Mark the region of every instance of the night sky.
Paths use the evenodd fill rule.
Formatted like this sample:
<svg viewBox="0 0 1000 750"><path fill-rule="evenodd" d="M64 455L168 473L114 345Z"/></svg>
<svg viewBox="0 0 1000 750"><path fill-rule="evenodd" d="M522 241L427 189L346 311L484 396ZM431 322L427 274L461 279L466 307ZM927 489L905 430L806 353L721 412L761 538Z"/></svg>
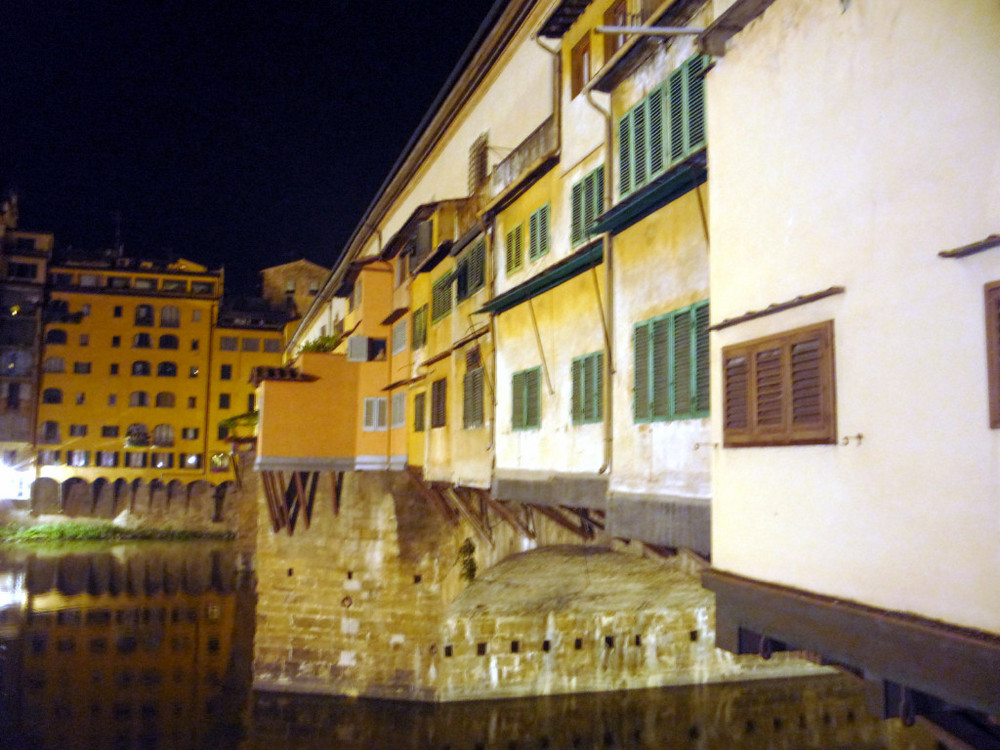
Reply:
<svg viewBox="0 0 1000 750"><path fill-rule="evenodd" d="M55 232L57 248L101 249L113 245L117 211L127 255L160 258L180 256L215 267L225 263L227 292L253 293L260 268L303 257L330 266L492 4L492 0L456 3L347 0L121 0L2 0L0 7L0 190L16 189L20 197L21 229Z"/></svg>

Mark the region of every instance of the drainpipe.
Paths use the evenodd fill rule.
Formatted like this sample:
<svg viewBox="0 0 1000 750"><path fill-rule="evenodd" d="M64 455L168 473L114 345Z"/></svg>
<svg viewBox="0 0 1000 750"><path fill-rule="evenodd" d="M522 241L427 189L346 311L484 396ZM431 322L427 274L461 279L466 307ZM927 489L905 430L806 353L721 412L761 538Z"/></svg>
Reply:
<svg viewBox="0 0 1000 750"><path fill-rule="evenodd" d="M491 348L491 355L493 362L493 384L490 389L492 406L491 413L489 441L485 451L494 451L491 460L491 477L495 469L495 451L497 411L496 377L497 369L497 354L496 317L494 313L490 313L489 321ZM486 247L485 251L486 259L485 266L487 277L486 284L489 299L494 298L496 291L495 287L496 279L494 260L494 237L493 233L494 223L487 225L482 215L477 214L477 219L484 237ZM486 366L483 362L484 378L486 380Z"/></svg>
<svg viewBox="0 0 1000 750"><path fill-rule="evenodd" d="M615 373L613 344L614 296L613 240L609 231L603 234L604 251L606 310L605 328L612 334L605 337L604 380L604 417L603 421L604 437L604 461L597 473L602 474L608 473L611 469L613 456L613 379ZM613 136L612 113L594 101L592 89L587 89L586 100L605 119L605 159L604 202L605 206L611 206L613 195Z"/></svg>

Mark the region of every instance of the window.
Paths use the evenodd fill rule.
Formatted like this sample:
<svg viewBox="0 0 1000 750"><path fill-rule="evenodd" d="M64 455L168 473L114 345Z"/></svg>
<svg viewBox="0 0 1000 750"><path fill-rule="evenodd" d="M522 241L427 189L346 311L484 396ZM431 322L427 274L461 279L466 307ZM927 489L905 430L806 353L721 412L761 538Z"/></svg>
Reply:
<svg viewBox="0 0 1000 750"><path fill-rule="evenodd" d="M708 59L700 54L690 58L671 74L668 79L622 117L618 125L619 171L619 195L625 197L676 164L705 147L706 143L704 84L703 76Z"/></svg>
<svg viewBox="0 0 1000 750"><path fill-rule="evenodd" d="M166 292L187 292L187 282L183 280L169 279L164 279L162 282L162 290Z"/></svg>
<svg viewBox="0 0 1000 750"><path fill-rule="evenodd" d="M529 216L529 260L535 260L550 251L550 204L545 204Z"/></svg>
<svg viewBox="0 0 1000 750"><path fill-rule="evenodd" d="M129 405L131 407L144 407L148 406L148 394L143 391L135 391L130 394Z"/></svg>
<svg viewBox="0 0 1000 750"><path fill-rule="evenodd" d="M242 338L242 351L247 352L259 352L260 348L260 339L255 337L253 338Z"/></svg>
<svg viewBox="0 0 1000 750"><path fill-rule="evenodd" d="M468 186L470 195L474 194L486 180L488 176L488 134L482 133L472 144L469 151L469 161Z"/></svg>
<svg viewBox="0 0 1000 750"><path fill-rule="evenodd" d="M156 279L147 277L139 277L134 280L134 288L141 290L155 290L157 287L157 283Z"/></svg>
<svg viewBox="0 0 1000 750"><path fill-rule="evenodd" d="M414 395L414 416L413 423L415 432L421 432L425 431L426 397L426 393L421 392Z"/></svg>
<svg viewBox="0 0 1000 750"><path fill-rule="evenodd" d="M155 397L155 406L161 408L171 408L175 406L175 395L170 392L158 392Z"/></svg>
<svg viewBox="0 0 1000 750"><path fill-rule="evenodd" d="M60 451L56 450L40 450L38 456L38 461L39 465L59 465L60 461Z"/></svg>
<svg viewBox="0 0 1000 750"><path fill-rule="evenodd" d="M571 98L578 96L591 78L591 50L589 32L572 47L571 56Z"/></svg>
<svg viewBox="0 0 1000 750"><path fill-rule="evenodd" d="M75 397L75 405L83 405L85 402L85 393L81 392L78 392Z"/></svg>
<svg viewBox="0 0 1000 750"><path fill-rule="evenodd" d="M472 246L458 261L456 267L456 288L458 300L464 300L471 296L485 285L485 238L480 238Z"/></svg>
<svg viewBox="0 0 1000 750"><path fill-rule="evenodd" d="M220 368L220 380L231 380L232 376L232 366L229 364L223 364Z"/></svg>
<svg viewBox="0 0 1000 750"><path fill-rule="evenodd" d="M67 334L65 330L59 329L51 329L46 333L45 344L67 344Z"/></svg>
<svg viewBox="0 0 1000 750"><path fill-rule="evenodd" d="M210 458L210 472L224 472L229 470L229 456L224 453L214 453Z"/></svg>
<svg viewBox="0 0 1000 750"><path fill-rule="evenodd" d="M125 452L125 465L129 468L145 468L147 463L148 455L144 452Z"/></svg>
<svg viewBox="0 0 1000 750"><path fill-rule="evenodd" d="M191 351L195 351L199 350L200 346L200 341L197 339L192 339L190 343L190 347Z"/></svg>
<svg viewBox="0 0 1000 750"><path fill-rule="evenodd" d="M113 348L118 348L121 344L121 337L117 335L112 336L112 342L111 344Z"/></svg>
<svg viewBox="0 0 1000 750"><path fill-rule="evenodd" d="M74 374L91 374L91 362L74 362Z"/></svg>
<svg viewBox="0 0 1000 750"><path fill-rule="evenodd" d="M115 305L113 309L113 317L118 318L123 317L123 307L119 305Z"/></svg>
<svg viewBox="0 0 1000 750"><path fill-rule="evenodd" d="M150 441L148 429L146 425L142 423L133 423L126 429L126 447L145 447L149 445Z"/></svg>
<svg viewBox="0 0 1000 750"><path fill-rule="evenodd" d="M201 310L195 310L193 311L192 312L192 321L195 322L200 322L201 320Z"/></svg>
<svg viewBox="0 0 1000 750"><path fill-rule="evenodd" d="M446 425L447 417L447 379L440 379L432 382L431 405L431 428L443 427Z"/></svg>
<svg viewBox="0 0 1000 750"><path fill-rule="evenodd" d="M84 467L89 466L90 460L90 451L84 450L71 450L67 452L67 464L76 467Z"/></svg>
<svg viewBox="0 0 1000 750"><path fill-rule="evenodd" d="M110 425L103 425L101 432L101 437L106 438L115 438L119 437L119 427Z"/></svg>
<svg viewBox="0 0 1000 750"><path fill-rule="evenodd" d="M725 347L722 352L723 384L723 441L725 446L816 444L833 444L836 439L836 420L835 416L833 322L828 321L781 334Z"/></svg>
<svg viewBox="0 0 1000 750"><path fill-rule="evenodd" d="M317 296L319 289L319 281L309 281L308 292L309 296Z"/></svg>
<svg viewBox="0 0 1000 750"><path fill-rule="evenodd" d="M132 348L151 348L152 344L150 334L146 333L138 333L133 336Z"/></svg>
<svg viewBox="0 0 1000 750"><path fill-rule="evenodd" d="M193 427L186 428L182 428L182 439L189 440L194 440L198 438L199 428Z"/></svg>
<svg viewBox="0 0 1000 750"><path fill-rule="evenodd" d="M154 427L153 434L153 444L162 447L169 447L174 445L174 430L172 426L168 424L159 424Z"/></svg>
<svg viewBox="0 0 1000 750"><path fill-rule="evenodd" d="M214 294L214 285L210 282L191 281L191 292L194 294Z"/></svg>
<svg viewBox="0 0 1000 750"><path fill-rule="evenodd" d="M406 334L407 330L405 318L393 325L392 332L392 354L397 354L405 350L406 346Z"/></svg>
<svg viewBox="0 0 1000 750"><path fill-rule="evenodd" d="M7 389L7 396L6 405L8 410L16 410L20 408L21 399L20 394L21 389L20 386L22 384L15 382L9 382Z"/></svg>
<svg viewBox="0 0 1000 750"><path fill-rule="evenodd" d="M108 406L115 406L117 402L117 398L116 394L110 394L108 397Z"/></svg>
<svg viewBox="0 0 1000 750"><path fill-rule="evenodd" d="M170 334L164 334L159 337L158 344L158 349L170 349L175 350L179 348L179 340L177 336Z"/></svg>
<svg viewBox="0 0 1000 750"><path fill-rule="evenodd" d="M157 372L157 376L168 377L176 377L177 373L177 367L176 363L168 361L158 363Z"/></svg>
<svg viewBox="0 0 1000 750"><path fill-rule="evenodd" d="M217 440L225 440L229 435L229 427L220 423L217 428Z"/></svg>
<svg viewBox="0 0 1000 750"><path fill-rule="evenodd" d="M137 305L135 311L134 320L134 324L138 326L150 326L154 325L154 311L152 306L147 304Z"/></svg>
<svg viewBox="0 0 1000 750"><path fill-rule="evenodd" d="M197 408L197 398L193 396L188 397L188 408L193 409Z"/></svg>
<svg viewBox="0 0 1000 750"><path fill-rule="evenodd" d="M634 417L636 422L703 417L709 413L709 309L707 301L637 324L634 329L635 372L634 377Z"/></svg>
<svg viewBox="0 0 1000 750"><path fill-rule="evenodd" d="M602 165L591 172L571 187L571 243L574 247L591 238L592 228L596 217L603 212L604 202L604 169Z"/></svg>
<svg viewBox="0 0 1000 750"><path fill-rule="evenodd" d="M431 316L432 322L436 322L445 316L450 312L452 305L452 274L448 273L441 277L433 284L432 291Z"/></svg>
<svg viewBox="0 0 1000 750"><path fill-rule="evenodd" d="M161 309L160 318L160 327L176 328L180 326L180 311L178 307L173 305L166 305Z"/></svg>
<svg viewBox="0 0 1000 750"><path fill-rule="evenodd" d="M603 352L597 352L573 360L571 366L572 395L571 414L573 424L583 424L599 422L603 419Z"/></svg>
<svg viewBox="0 0 1000 750"><path fill-rule="evenodd" d="M238 347L238 341L236 337L222 336L220 339L220 350L227 351L237 351Z"/></svg>
<svg viewBox="0 0 1000 750"><path fill-rule="evenodd" d="M412 318L412 348L415 350L421 348L426 344L427 336L427 324L428 306L425 304L414 312Z"/></svg>
<svg viewBox="0 0 1000 750"><path fill-rule="evenodd" d="M179 468L188 469L202 469L202 454L197 454L181 453L179 460Z"/></svg>
<svg viewBox="0 0 1000 750"><path fill-rule="evenodd" d="M219 396L219 409L230 409L230 394L226 393L220 393Z"/></svg>
<svg viewBox="0 0 1000 750"><path fill-rule="evenodd" d="M110 375L119 375L119 363L111 363L109 369Z"/></svg>
<svg viewBox="0 0 1000 750"><path fill-rule="evenodd" d="M247 413L255 411L256 405L256 398L254 393L250 393L247 397Z"/></svg>
<svg viewBox="0 0 1000 750"><path fill-rule="evenodd" d="M484 423L483 372L481 367L466 372L463 379L463 427L468 430L482 427Z"/></svg>
<svg viewBox="0 0 1000 750"><path fill-rule="evenodd" d="M512 428L516 430L536 428L540 426L541 394L540 383L541 369L536 367L532 369L514 373L512 379Z"/></svg>
<svg viewBox="0 0 1000 750"><path fill-rule="evenodd" d="M295 291L295 279L287 279L285 283L285 295L294 295Z"/></svg>
<svg viewBox="0 0 1000 750"><path fill-rule="evenodd" d="M403 391L393 394L391 404L391 427L396 428L405 426L405 417L406 395Z"/></svg>
<svg viewBox="0 0 1000 750"><path fill-rule="evenodd" d="M199 373L199 368L196 366L191 366L189 369L189 378L194 378L198 377Z"/></svg>
<svg viewBox="0 0 1000 750"><path fill-rule="evenodd" d="M69 435L72 437L85 437L87 433L87 425L81 424L71 424L69 430Z"/></svg>
<svg viewBox="0 0 1000 750"><path fill-rule="evenodd" d="M603 19L606 26L616 26L620 27L629 25L628 21L627 6L627 0L617 0L612 6L605 11ZM605 63L612 58L616 51L621 48L625 41L625 34L604 34L604 54L603 58Z"/></svg>
<svg viewBox="0 0 1000 750"><path fill-rule="evenodd" d="M114 451L98 451L96 455L96 465L100 467L117 467L119 462L118 453Z"/></svg>
<svg viewBox="0 0 1000 750"><path fill-rule="evenodd" d="M7 269L7 275L11 278L34 280L37 274L37 265L28 263L10 262Z"/></svg>
<svg viewBox="0 0 1000 750"><path fill-rule="evenodd" d="M361 306L362 294L362 286L359 279L355 284L351 291L348 301L349 307L349 311L352 311Z"/></svg>
<svg viewBox="0 0 1000 750"><path fill-rule="evenodd" d="M986 285L984 290L986 317L988 394L989 404L990 425L992 429L1000 428L1000 282L994 282Z"/></svg>
<svg viewBox="0 0 1000 750"><path fill-rule="evenodd" d="M135 376L147 376L151 374L151 364L147 361L134 361L132 364L131 374Z"/></svg>
<svg viewBox="0 0 1000 750"><path fill-rule="evenodd" d="M282 351L281 340L276 338L265 338L263 341L263 351L270 353L279 353Z"/></svg>
<svg viewBox="0 0 1000 750"><path fill-rule="evenodd" d="M507 232L505 240L505 270L508 275L522 267L523 261L523 225L518 225Z"/></svg>
<svg viewBox="0 0 1000 750"><path fill-rule="evenodd" d="M368 431L382 431L386 429L387 421L387 399L384 397L364 398L364 415L363 430Z"/></svg>
<svg viewBox="0 0 1000 750"><path fill-rule="evenodd" d="M60 388L48 388L43 391L42 396L42 403L47 404L61 404L63 400L63 394Z"/></svg>
<svg viewBox="0 0 1000 750"><path fill-rule="evenodd" d="M79 285L82 287L96 287L100 286L100 277L93 274L81 274L79 278Z"/></svg>
<svg viewBox="0 0 1000 750"><path fill-rule="evenodd" d="M79 346L89 346L89 334L84 333L79 335ZM87 307L89 306L84 306ZM88 313L89 315L89 310Z"/></svg>
<svg viewBox="0 0 1000 750"><path fill-rule="evenodd" d="M50 444L61 442L59 423L55 421L46 421L43 423L42 438L42 442Z"/></svg>
<svg viewBox="0 0 1000 750"><path fill-rule="evenodd" d="M65 373L65 360L61 357L50 357L45 359L42 370L46 373Z"/></svg>

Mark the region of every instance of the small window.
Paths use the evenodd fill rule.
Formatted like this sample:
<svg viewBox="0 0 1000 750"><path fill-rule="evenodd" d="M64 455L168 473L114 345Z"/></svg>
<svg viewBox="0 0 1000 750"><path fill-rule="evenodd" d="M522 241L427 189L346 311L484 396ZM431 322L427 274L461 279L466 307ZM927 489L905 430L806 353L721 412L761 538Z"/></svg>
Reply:
<svg viewBox="0 0 1000 750"><path fill-rule="evenodd" d="M391 406L392 413L391 420L391 428L397 428L405 426L406 392L399 392L392 395Z"/></svg>
<svg viewBox="0 0 1000 750"><path fill-rule="evenodd" d="M119 348L121 344L121 337L117 335L112 336L112 340L111 344L113 348Z"/></svg>
<svg viewBox="0 0 1000 750"><path fill-rule="evenodd" d="M48 388L43 391L42 396L42 402L45 404L61 404L63 401L63 394L61 389L55 388Z"/></svg>
<svg viewBox="0 0 1000 750"><path fill-rule="evenodd" d="M176 363L168 361L158 363L157 372L157 376L168 377L176 377L177 373L177 367Z"/></svg>
<svg viewBox="0 0 1000 750"><path fill-rule="evenodd" d="M220 380L232 380L232 365L228 364L222 364L220 367Z"/></svg>
<svg viewBox="0 0 1000 750"><path fill-rule="evenodd" d="M107 287L114 289L128 289L130 286L130 281L129 277L113 276L107 279Z"/></svg>
<svg viewBox="0 0 1000 750"><path fill-rule="evenodd" d="M154 311L152 306L147 304L137 305L135 311L134 324L138 326L150 326L154 325Z"/></svg>
<svg viewBox="0 0 1000 750"><path fill-rule="evenodd" d="M75 467L86 467L90 465L90 451L84 450L71 450L67 452L67 465Z"/></svg>
<svg viewBox="0 0 1000 750"><path fill-rule="evenodd" d="M71 424L69 430L69 435L72 437L85 437L87 434L87 425L83 424Z"/></svg>
<svg viewBox="0 0 1000 750"><path fill-rule="evenodd" d="M151 364L147 361L135 361L132 363L131 374L134 376L149 376L151 373Z"/></svg>
<svg viewBox="0 0 1000 750"><path fill-rule="evenodd" d="M84 405L86 396L84 392L78 392L75 397L75 405Z"/></svg>
<svg viewBox="0 0 1000 750"><path fill-rule="evenodd" d="M38 456L38 461L39 465L60 465L60 450L40 450Z"/></svg>
<svg viewBox="0 0 1000 750"><path fill-rule="evenodd" d="M200 294L209 295L214 293L214 285L210 282L191 281L191 292L194 294Z"/></svg>
<svg viewBox="0 0 1000 750"><path fill-rule="evenodd" d="M159 337L158 344L158 349L168 349L175 350L179 348L179 340L177 336L172 334L164 334Z"/></svg>
<svg viewBox="0 0 1000 750"><path fill-rule="evenodd" d="M619 27L628 26L627 0L617 0L605 11L603 19L605 26ZM603 58L606 64L624 44L625 34L604 34L604 52Z"/></svg>
<svg viewBox="0 0 1000 750"><path fill-rule="evenodd" d="M197 398L191 395L188 399L188 408L193 409L197 408Z"/></svg>
<svg viewBox="0 0 1000 750"><path fill-rule="evenodd" d="M242 351L247 352L259 352L260 348L260 339L255 337L253 338L242 338Z"/></svg>
<svg viewBox="0 0 1000 750"><path fill-rule="evenodd" d="M364 416L363 429L366 431L382 431L386 429L387 421L387 399L384 397L364 398Z"/></svg>
<svg viewBox="0 0 1000 750"><path fill-rule="evenodd" d="M175 395L170 392L160 392L156 394L155 401L155 406L161 408L171 408L175 406Z"/></svg>
<svg viewBox="0 0 1000 750"><path fill-rule="evenodd" d="M220 339L220 350L225 351L237 351L238 347L238 340L236 337L222 336Z"/></svg>
<svg viewBox="0 0 1000 750"><path fill-rule="evenodd" d="M508 275L521 268L523 264L523 225L519 224L507 232L505 240L505 270Z"/></svg>
<svg viewBox="0 0 1000 750"><path fill-rule="evenodd" d="M483 380L483 371L481 367L466 372L463 381L463 428L468 429L482 428L484 422L484 403Z"/></svg>
<svg viewBox="0 0 1000 750"><path fill-rule="evenodd" d="M110 375L119 375L119 363L111 363L109 369Z"/></svg>
<svg viewBox="0 0 1000 750"><path fill-rule="evenodd" d="M570 237L572 246L575 247L590 239L593 233L593 226L596 219L603 211L604 203L604 167L602 166L588 173L585 177L572 185L571 192L571 202Z"/></svg>
<svg viewBox="0 0 1000 750"><path fill-rule="evenodd" d="M152 344L152 339L149 333L138 333L133 336L132 348L151 348Z"/></svg>
<svg viewBox="0 0 1000 750"><path fill-rule="evenodd" d="M231 398L229 393L220 393L219 396L219 409L230 409L230 402Z"/></svg>
<svg viewBox="0 0 1000 750"><path fill-rule="evenodd" d="M203 459L201 454L193 453L181 453L179 460L179 468L186 469L201 469L203 464Z"/></svg>
<svg viewBox="0 0 1000 750"><path fill-rule="evenodd" d="M471 296L485 285L485 239L480 238L458 260L455 271L456 279L456 293L458 300L464 300Z"/></svg>
<svg viewBox="0 0 1000 750"><path fill-rule="evenodd" d="M89 346L89 334L84 333L79 335L79 346ZM86 307L90 308L89 306L85 306ZM88 312L89 315L89 309Z"/></svg>
<svg viewBox="0 0 1000 750"><path fill-rule="evenodd" d="M187 282L183 280L169 279L164 279L162 282L162 290L166 292L178 292L183 293L187 291Z"/></svg>
<svg viewBox="0 0 1000 750"><path fill-rule="evenodd" d="M65 373L65 359L61 357L49 357L44 360L42 370L46 373Z"/></svg>
<svg viewBox="0 0 1000 750"><path fill-rule="evenodd" d="M152 441L154 446L163 447L170 447L174 445L174 429L172 425L166 424L159 424L154 427Z"/></svg>
<svg viewBox="0 0 1000 750"><path fill-rule="evenodd" d="M426 400L426 393L421 392L414 395L414 418L413 420L415 432L421 432L425 431Z"/></svg>
<svg viewBox="0 0 1000 750"><path fill-rule="evenodd" d="M515 373L512 378L512 426L515 430L536 428L540 426L541 396L541 390L540 386L541 372L540 367Z"/></svg>
<svg viewBox="0 0 1000 750"><path fill-rule="evenodd" d="M146 407L149 403L148 394L144 391L135 391L130 394L129 405L131 407Z"/></svg>
<svg viewBox="0 0 1000 750"><path fill-rule="evenodd" d="M190 347L191 351L195 351L199 350L200 345L200 341L197 339L192 339L190 343Z"/></svg>
<svg viewBox="0 0 1000 750"><path fill-rule="evenodd" d="M412 338L411 345L414 350L421 348L426 344L427 336L427 324L428 306L425 304L415 311L412 316Z"/></svg>
<svg viewBox="0 0 1000 750"><path fill-rule="evenodd" d="M833 444L836 440L834 377L833 321L826 322L777 335L724 347L722 353L723 393L723 444L728 447L763 445Z"/></svg>
<svg viewBox="0 0 1000 750"><path fill-rule="evenodd" d="M182 428L182 439L189 440L194 440L198 438L199 428L195 427Z"/></svg>
<svg viewBox="0 0 1000 750"><path fill-rule="evenodd" d="M602 421L603 415L603 352L598 352L572 360L571 365L571 376L572 392L571 415L573 424L588 424Z"/></svg>
<svg viewBox="0 0 1000 750"><path fill-rule="evenodd" d="M225 425L219 424L217 430L217 440L225 440L229 435L229 427Z"/></svg>
<svg viewBox="0 0 1000 750"><path fill-rule="evenodd" d="M117 467L119 463L119 457L117 451L98 451L96 455L96 465L100 467Z"/></svg>
<svg viewBox="0 0 1000 750"><path fill-rule="evenodd" d="M438 279L433 285L431 311L432 322L437 322L444 317L450 312L452 305L452 284L453 278L450 272Z"/></svg>
<svg viewBox="0 0 1000 750"><path fill-rule="evenodd" d="M447 378L435 380L432 384L431 401L431 428L445 427L447 420Z"/></svg>
<svg viewBox="0 0 1000 750"><path fill-rule="evenodd" d="M157 286L157 282L156 279L147 277L139 277L134 280L134 288L140 290L156 290Z"/></svg>
<svg viewBox="0 0 1000 750"><path fill-rule="evenodd" d="M591 78L591 50L589 31L584 35L571 50L571 98L578 96Z"/></svg>
<svg viewBox="0 0 1000 750"><path fill-rule="evenodd" d="M79 278L79 285L82 287L96 287L100 286L100 277L93 274L81 274Z"/></svg>
<svg viewBox="0 0 1000 750"><path fill-rule="evenodd" d="M201 310L193 310L192 313L192 322L200 322L201 320L202 314Z"/></svg>
<svg viewBox="0 0 1000 750"><path fill-rule="evenodd" d="M91 362L74 362L74 374L91 374Z"/></svg>
<svg viewBox="0 0 1000 750"><path fill-rule="evenodd" d="M308 288L308 296L317 296L319 289L319 281L310 281Z"/></svg>
<svg viewBox="0 0 1000 750"><path fill-rule="evenodd" d="M392 354L397 354L405 350L406 346L406 342L407 322L404 318L396 323L392 329Z"/></svg>
<svg viewBox="0 0 1000 750"><path fill-rule="evenodd" d="M115 425L102 425L101 436L104 438L115 438L119 437L119 427Z"/></svg>
<svg viewBox="0 0 1000 750"><path fill-rule="evenodd" d="M144 452L127 452L125 454L125 466L129 468L145 468L147 464L148 454Z"/></svg>
<svg viewBox="0 0 1000 750"><path fill-rule="evenodd" d="M123 317L123 307L119 305L115 305L113 309L113 317L118 318Z"/></svg>
<svg viewBox="0 0 1000 750"><path fill-rule="evenodd" d="M115 406L117 403L117 398L116 394L109 394L108 399L108 406Z"/></svg>
<svg viewBox="0 0 1000 750"><path fill-rule="evenodd" d="M264 352L273 353L279 353L282 351L281 340L274 338L265 338L263 341L263 348Z"/></svg>
<svg viewBox="0 0 1000 750"><path fill-rule="evenodd" d="M55 421L46 421L43 423L42 436L42 442L48 444L57 444L61 442L59 423Z"/></svg>
<svg viewBox="0 0 1000 750"><path fill-rule="evenodd" d="M65 330L59 329L51 329L46 333L45 344L54 344L58 345L67 343L67 334Z"/></svg>
<svg viewBox="0 0 1000 750"><path fill-rule="evenodd" d="M470 195L474 194L484 183L488 176L489 165L488 158L489 153L488 144L488 135L484 132L470 145L469 156L468 186Z"/></svg>
<svg viewBox="0 0 1000 750"><path fill-rule="evenodd" d="M189 378L194 378L198 377L199 373L199 368L196 366L191 366L189 369Z"/></svg>
<svg viewBox="0 0 1000 750"><path fill-rule="evenodd" d="M180 311L178 307L174 305L166 305L161 309L160 318L160 326L163 327L176 328L180 326Z"/></svg>

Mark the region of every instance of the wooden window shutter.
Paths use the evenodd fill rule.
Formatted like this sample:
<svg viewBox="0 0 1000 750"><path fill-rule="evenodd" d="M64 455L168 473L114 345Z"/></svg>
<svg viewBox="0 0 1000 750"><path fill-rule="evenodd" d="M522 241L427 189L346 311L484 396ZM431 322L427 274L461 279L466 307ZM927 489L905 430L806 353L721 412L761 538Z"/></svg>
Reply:
<svg viewBox="0 0 1000 750"><path fill-rule="evenodd" d="M509 231L506 236L505 249L505 269L508 274L518 269L522 266L523 258L523 225L518 225Z"/></svg>
<svg viewBox="0 0 1000 750"><path fill-rule="evenodd" d="M584 193L583 180L574 184L571 191L571 243L574 247L584 240L583 205Z"/></svg>
<svg viewBox="0 0 1000 750"><path fill-rule="evenodd" d="M538 213L531 213L529 220L529 259L534 261L539 255L539 230Z"/></svg>
<svg viewBox="0 0 1000 750"><path fill-rule="evenodd" d="M525 427L538 427L540 424L540 369L534 369L526 373L525 384Z"/></svg>
<svg viewBox="0 0 1000 750"><path fill-rule="evenodd" d="M692 311L672 316L672 350L674 354L671 364L671 393L672 401L670 411L672 415L686 414L692 412L693 358L692 346L693 342L692 330L693 318Z"/></svg>
<svg viewBox="0 0 1000 750"><path fill-rule="evenodd" d="M635 366L634 379L634 417L636 421L648 420L650 416L649 363L650 344L649 337L650 326L647 322L636 326L634 330L634 362Z"/></svg>
<svg viewBox="0 0 1000 750"><path fill-rule="evenodd" d="M426 402L426 394L422 392L415 395L414 400L414 418L413 420L415 432L423 432L425 428Z"/></svg>
<svg viewBox="0 0 1000 750"><path fill-rule="evenodd" d="M658 88L651 93L646 102L647 111L648 137L649 171L651 176L658 174L664 167L665 162L663 149L664 145L663 130L664 125L663 110L663 88Z"/></svg>
<svg viewBox="0 0 1000 750"><path fill-rule="evenodd" d="M648 158L646 132L646 120L645 101L632 110L633 126L633 147L634 157L632 166L633 170L633 179L636 186L645 184L647 177L647 162Z"/></svg>
<svg viewBox="0 0 1000 750"><path fill-rule="evenodd" d="M546 204L538 210L539 220L539 254L543 255L548 253L550 248L550 204Z"/></svg>
<svg viewBox="0 0 1000 750"><path fill-rule="evenodd" d="M481 368L466 372L463 381L463 427L467 429L481 427L483 423L483 373Z"/></svg>
<svg viewBox="0 0 1000 750"><path fill-rule="evenodd" d="M709 305L705 303L696 307L694 314L694 403L693 407L695 412L704 413L710 412L710 349L709 332L710 312Z"/></svg>
<svg viewBox="0 0 1000 750"><path fill-rule="evenodd" d="M442 427L446 425L447 411L447 379L439 379L432 383L431 428Z"/></svg>
<svg viewBox="0 0 1000 750"><path fill-rule="evenodd" d="M573 423L581 423L584 419L584 371L585 359L573 360L571 367L572 397L571 417Z"/></svg>
<svg viewBox="0 0 1000 750"><path fill-rule="evenodd" d="M686 75L687 100L685 109L687 117L686 152L692 153L705 145L706 138L705 117L704 72L708 62L704 56L699 55L690 59L685 65Z"/></svg>
<svg viewBox="0 0 1000 750"><path fill-rule="evenodd" d="M987 343L987 367L990 425L992 429L1000 428L1000 282L994 282L986 285L984 289L985 301L985 316Z"/></svg>
<svg viewBox="0 0 1000 750"><path fill-rule="evenodd" d="M685 132L684 101L684 71L682 67L674 71L668 78L668 98L670 121L669 135L670 139L670 162L678 161L684 156Z"/></svg>
<svg viewBox="0 0 1000 750"><path fill-rule="evenodd" d="M632 118L631 112L620 118L618 131L619 161L619 196L627 196L632 190L631 168L632 162L632 140L631 136Z"/></svg>
<svg viewBox="0 0 1000 750"><path fill-rule="evenodd" d="M524 373L515 373L512 377L512 427L515 429L525 427L524 406Z"/></svg>
<svg viewBox="0 0 1000 750"><path fill-rule="evenodd" d="M724 401L724 445L755 445L827 444L835 442L836 432L833 327L831 321L723 349Z"/></svg>
<svg viewBox="0 0 1000 750"><path fill-rule="evenodd" d="M666 317L652 320L650 333L651 345L651 417L655 419L665 418L670 415L669 380L670 322L670 318Z"/></svg>

